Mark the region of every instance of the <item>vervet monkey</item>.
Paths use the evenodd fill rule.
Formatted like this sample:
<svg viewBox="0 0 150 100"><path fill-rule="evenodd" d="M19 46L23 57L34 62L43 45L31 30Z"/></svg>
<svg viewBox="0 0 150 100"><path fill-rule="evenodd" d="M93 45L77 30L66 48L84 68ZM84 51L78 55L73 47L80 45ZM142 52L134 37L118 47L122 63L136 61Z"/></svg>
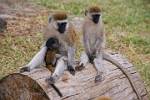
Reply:
<svg viewBox="0 0 150 100"><path fill-rule="evenodd" d="M54 72L56 65L58 57L57 59L56 54L59 53L59 43L58 39L54 38L56 37L52 37L48 39L46 43L47 50L45 56L45 62L46 66L51 72L52 74ZM54 85L56 84L50 84L58 94L61 98L63 96L59 89Z"/></svg>
<svg viewBox="0 0 150 100"><path fill-rule="evenodd" d="M44 33L44 40L46 41L51 37L56 37L58 40L60 44L59 49L59 53L61 56L57 61L56 68L54 72L51 77L46 80L51 84L55 82L63 73L66 69L73 75L75 75L75 56L75 51L77 43L78 37L72 24L69 22L67 14L64 12L56 12L49 17L49 21ZM40 65L44 62L44 59L47 48L44 43L44 45L41 49L33 58L23 69L25 68L25 71L29 71L36 67Z"/></svg>
<svg viewBox="0 0 150 100"><path fill-rule="evenodd" d="M56 37L52 37L48 39L46 43L47 50L45 56L45 63L47 68L53 73L55 69L58 57L55 56L59 53L59 45L60 47L58 39L54 38Z"/></svg>
<svg viewBox="0 0 150 100"><path fill-rule="evenodd" d="M85 64L89 62L93 64L94 64L95 67L97 71L97 74L95 78L95 82L102 81L102 76L104 71L105 73L105 70L103 66L103 59L102 55L105 47L105 37L103 25L102 18L101 9L99 7L95 6L92 6L88 8L85 12L85 18L83 24L83 40L85 51L85 53L82 53L81 58L81 63L79 63L85 66Z"/></svg>
<svg viewBox="0 0 150 100"><path fill-rule="evenodd" d="M133 90L136 94L139 99L140 100L141 100L140 94L137 89L134 83L130 77L131 75L123 66L110 56L104 51L105 47L105 36L104 27L102 19L102 13L100 7L96 6L90 6L85 12L85 18L83 24L83 39L85 51L81 55L80 61L80 65L81 65L85 66L88 62L93 63L97 71L97 74L95 78L95 82L97 82L101 81L103 77L102 76L102 72L103 74L106 70L103 65L103 59L104 59L112 63L118 67L125 75L128 79L133 89Z"/></svg>

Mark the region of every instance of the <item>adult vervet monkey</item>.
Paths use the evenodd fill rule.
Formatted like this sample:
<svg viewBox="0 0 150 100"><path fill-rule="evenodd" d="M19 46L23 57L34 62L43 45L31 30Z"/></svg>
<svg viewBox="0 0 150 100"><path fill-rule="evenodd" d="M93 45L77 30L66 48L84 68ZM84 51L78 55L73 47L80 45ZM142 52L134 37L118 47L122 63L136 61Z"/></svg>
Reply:
<svg viewBox="0 0 150 100"><path fill-rule="evenodd" d="M75 57L75 51L77 43L78 37L72 24L69 22L67 13L63 12L56 12L49 17L49 21L47 27L45 28L44 35L44 40L47 41L50 37L54 37L57 38L60 44L59 50L59 54L62 56L58 59L56 66L56 68L54 72L51 77L46 80L50 83L50 84L55 82L63 73L66 68L72 75L75 75ZM44 62L44 59L47 48L44 43L44 45L41 49L33 58L23 69L23 71L29 71L40 65Z"/></svg>
<svg viewBox="0 0 150 100"><path fill-rule="evenodd" d="M97 71L97 74L95 78L95 82L101 81L102 79L102 75L104 71L105 73L105 70L103 66L103 56L102 58L103 51L105 47L105 35L103 26L101 10L98 6L92 6L88 8L85 12L85 18L83 24L83 39L85 51L85 53L82 53L81 58L81 60L80 65L84 65L85 67L86 63L90 62L90 63L94 64L95 67Z"/></svg>
<svg viewBox="0 0 150 100"><path fill-rule="evenodd" d="M133 90L136 94L139 100L142 100L140 96L140 94L137 89L136 86L132 80L130 76L132 76L128 71L128 70L124 68L124 66L119 63L108 54L106 53L104 49L105 49L105 36L104 27L102 19L102 14L101 10L99 6L90 6L85 12L85 17L83 25L83 40L84 44L85 52L82 53L80 60L80 65L84 66L89 62L95 65L95 67L97 71L97 76L95 78L95 82L98 82L102 80L102 72L103 74L106 70L103 65L103 59L104 59L110 62L118 67L122 72L128 79L133 89Z"/></svg>

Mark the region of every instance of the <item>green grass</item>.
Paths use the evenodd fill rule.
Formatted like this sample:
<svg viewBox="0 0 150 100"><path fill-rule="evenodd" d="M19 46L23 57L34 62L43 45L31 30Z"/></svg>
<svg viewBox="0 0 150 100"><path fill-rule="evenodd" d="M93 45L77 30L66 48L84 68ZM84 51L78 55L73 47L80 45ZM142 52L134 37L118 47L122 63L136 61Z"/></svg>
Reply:
<svg viewBox="0 0 150 100"><path fill-rule="evenodd" d="M42 41L41 34L37 33L39 34L34 34L36 35L35 37L31 36L24 36L12 37L8 35L9 36L5 36L7 37L0 40L0 42L1 49L0 50L0 58L1 56L0 63L1 68L0 73L0 78L4 76L9 73L11 73L18 70L18 68L24 65L31 60L31 59L36 53L40 47L40 45Z"/></svg>
<svg viewBox="0 0 150 100"><path fill-rule="evenodd" d="M47 7L50 11L59 10L63 10L67 11L73 16L79 16L83 17L85 8L91 4L96 4L94 3L101 5L101 6L103 10L103 19L105 24L105 28L107 36L107 47L112 49L114 51L120 52L124 55L134 64L137 69L141 74L143 79L145 80L147 87L150 91L150 41L150 1L148 0L31 0L38 4ZM8 36L5 38L0 40L0 47L1 45L0 54L1 58L0 62L0 66L2 67L0 71L0 77L1 77L18 69L18 67L23 65L29 61L40 47L42 41L41 34L37 33L34 37L32 36L18 37L12 37Z"/></svg>

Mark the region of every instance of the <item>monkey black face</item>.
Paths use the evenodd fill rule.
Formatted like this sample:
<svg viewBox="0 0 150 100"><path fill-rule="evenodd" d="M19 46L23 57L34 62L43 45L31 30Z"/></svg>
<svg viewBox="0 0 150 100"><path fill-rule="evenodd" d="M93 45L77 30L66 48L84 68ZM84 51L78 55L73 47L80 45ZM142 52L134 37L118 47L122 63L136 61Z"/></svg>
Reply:
<svg viewBox="0 0 150 100"><path fill-rule="evenodd" d="M92 16L92 20L96 25L98 23L100 18L100 14L93 14Z"/></svg>
<svg viewBox="0 0 150 100"><path fill-rule="evenodd" d="M66 30L67 22L59 22L57 23L58 29L58 30L62 35Z"/></svg>
<svg viewBox="0 0 150 100"><path fill-rule="evenodd" d="M46 47L49 49L53 50L57 50L59 47L59 42L57 38L52 37L48 39L46 43Z"/></svg>

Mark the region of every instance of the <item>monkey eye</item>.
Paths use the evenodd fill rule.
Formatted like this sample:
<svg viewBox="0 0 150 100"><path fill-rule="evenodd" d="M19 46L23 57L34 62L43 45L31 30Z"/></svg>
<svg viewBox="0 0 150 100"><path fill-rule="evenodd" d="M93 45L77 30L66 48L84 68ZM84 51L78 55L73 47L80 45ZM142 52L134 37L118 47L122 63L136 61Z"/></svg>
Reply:
<svg viewBox="0 0 150 100"><path fill-rule="evenodd" d="M58 26L66 26L67 22L60 22L62 23L57 23Z"/></svg>
<svg viewBox="0 0 150 100"><path fill-rule="evenodd" d="M94 14L91 16L95 17L93 16L97 17L100 17L102 15L98 14Z"/></svg>

